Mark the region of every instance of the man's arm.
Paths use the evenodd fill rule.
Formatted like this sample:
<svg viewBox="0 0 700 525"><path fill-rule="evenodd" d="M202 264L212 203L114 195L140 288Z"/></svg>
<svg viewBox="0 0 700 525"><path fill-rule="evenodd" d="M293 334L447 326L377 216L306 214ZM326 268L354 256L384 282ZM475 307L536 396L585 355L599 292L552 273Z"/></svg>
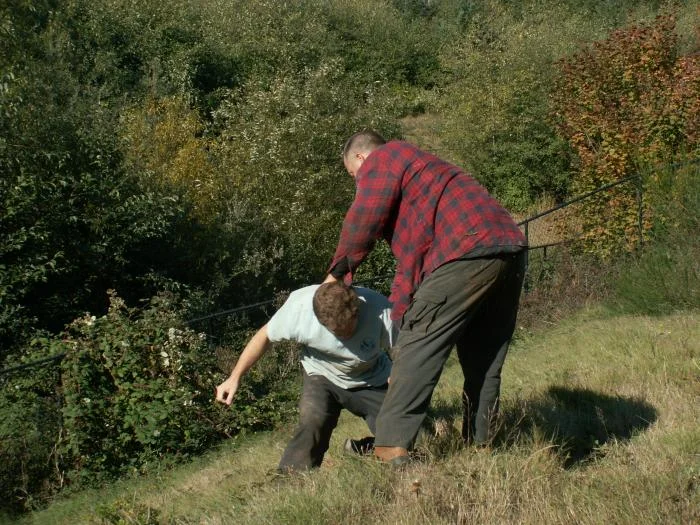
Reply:
<svg viewBox="0 0 700 525"><path fill-rule="evenodd" d="M268 337L266 324L258 330L248 343L241 354L229 377L216 388L216 400L230 406L239 387L242 376L246 374L251 367L261 358L270 346L270 341Z"/></svg>
<svg viewBox="0 0 700 525"><path fill-rule="evenodd" d="M372 153L364 162L356 179L357 186L355 198L345 217L336 251L331 264L329 273L338 280L347 274L352 274L372 248L376 240L382 235L394 208L399 204L401 191L401 175L403 171L403 165L389 156L382 148Z"/></svg>

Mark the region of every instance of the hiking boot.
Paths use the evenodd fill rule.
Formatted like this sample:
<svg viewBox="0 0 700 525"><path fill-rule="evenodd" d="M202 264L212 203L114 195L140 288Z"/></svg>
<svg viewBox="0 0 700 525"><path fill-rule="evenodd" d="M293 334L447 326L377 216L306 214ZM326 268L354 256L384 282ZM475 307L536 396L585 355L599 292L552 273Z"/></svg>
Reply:
<svg viewBox="0 0 700 525"><path fill-rule="evenodd" d="M375 438L370 436L364 438L355 440L350 438L346 439L344 446L344 450L349 453L353 454L362 455L367 455L373 452L374 448L374 444Z"/></svg>

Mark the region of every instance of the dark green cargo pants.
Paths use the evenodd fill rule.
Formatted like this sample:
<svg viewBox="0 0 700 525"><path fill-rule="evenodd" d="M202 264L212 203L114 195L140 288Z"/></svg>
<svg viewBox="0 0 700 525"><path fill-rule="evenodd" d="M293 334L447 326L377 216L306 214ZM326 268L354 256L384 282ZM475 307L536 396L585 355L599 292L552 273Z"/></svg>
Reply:
<svg viewBox="0 0 700 525"><path fill-rule="evenodd" d="M525 268L525 250L516 253L472 259L456 260L439 267L422 282L402 320L394 352L390 386L377 419L376 446L411 448L423 421L434 389L451 350L455 345L464 376L463 395L464 415L462 433L465 442L485 443L492 437L494 420L498 410L502 368L515 325Z"/></svg>
<svg viewBox="0 0 700 525"><path fill-rule="evenodd" d="M337 424L341 411L345 409L365 420L371 432L375 432L376 418L386 394L386 386L343 389L322 376L308 374L303 371L303 390L299 405L299 422L289 443L286 448L277 469L282 472L302 471L320 466L328 449L332 433Z"/></svg>

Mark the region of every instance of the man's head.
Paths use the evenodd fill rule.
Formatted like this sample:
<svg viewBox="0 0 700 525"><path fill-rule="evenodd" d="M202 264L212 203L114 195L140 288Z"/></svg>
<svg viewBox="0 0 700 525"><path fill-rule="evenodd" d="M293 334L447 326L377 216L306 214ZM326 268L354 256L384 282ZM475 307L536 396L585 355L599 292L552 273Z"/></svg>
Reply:
<svg viewBox="0 0 700 525"><path fill-rule="evenodd" d="M358 320L360 300L354 290L340 281L321 284L313 296L313 311L320 323L340 339L350 338L355 332Z"/></svg>
<svg viewBox="0 0 700 525"><path fill-rule="evenodd" d="M347 140L343 150L343 158L346 169L353 178L368 155L376 148L386 143L385 139L373 130L366 130L354 134Z"/></svg>

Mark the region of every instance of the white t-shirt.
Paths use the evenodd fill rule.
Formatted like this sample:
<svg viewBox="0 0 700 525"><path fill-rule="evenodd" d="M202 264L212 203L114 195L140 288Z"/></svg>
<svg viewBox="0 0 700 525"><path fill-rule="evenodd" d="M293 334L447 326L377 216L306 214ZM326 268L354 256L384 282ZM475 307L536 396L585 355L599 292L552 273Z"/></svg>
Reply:
<svg viewBox="0 0 700 525"><path fill-rule="evenodd" d="M386 297L370 289L357 287L355 289L361 301L357 329L351 338L343 340L338 338L318 321L313 311L312 301L315 292L320 285L312 285L292 292L287 300L267 324L267 333L270 341L292 340L302 344L301 363L308 375L322 375L338 386L345 389L372 386L381 386L387 383L391 367L391 362L386 353L395 342L390 317L391 305Z"/></svg>

